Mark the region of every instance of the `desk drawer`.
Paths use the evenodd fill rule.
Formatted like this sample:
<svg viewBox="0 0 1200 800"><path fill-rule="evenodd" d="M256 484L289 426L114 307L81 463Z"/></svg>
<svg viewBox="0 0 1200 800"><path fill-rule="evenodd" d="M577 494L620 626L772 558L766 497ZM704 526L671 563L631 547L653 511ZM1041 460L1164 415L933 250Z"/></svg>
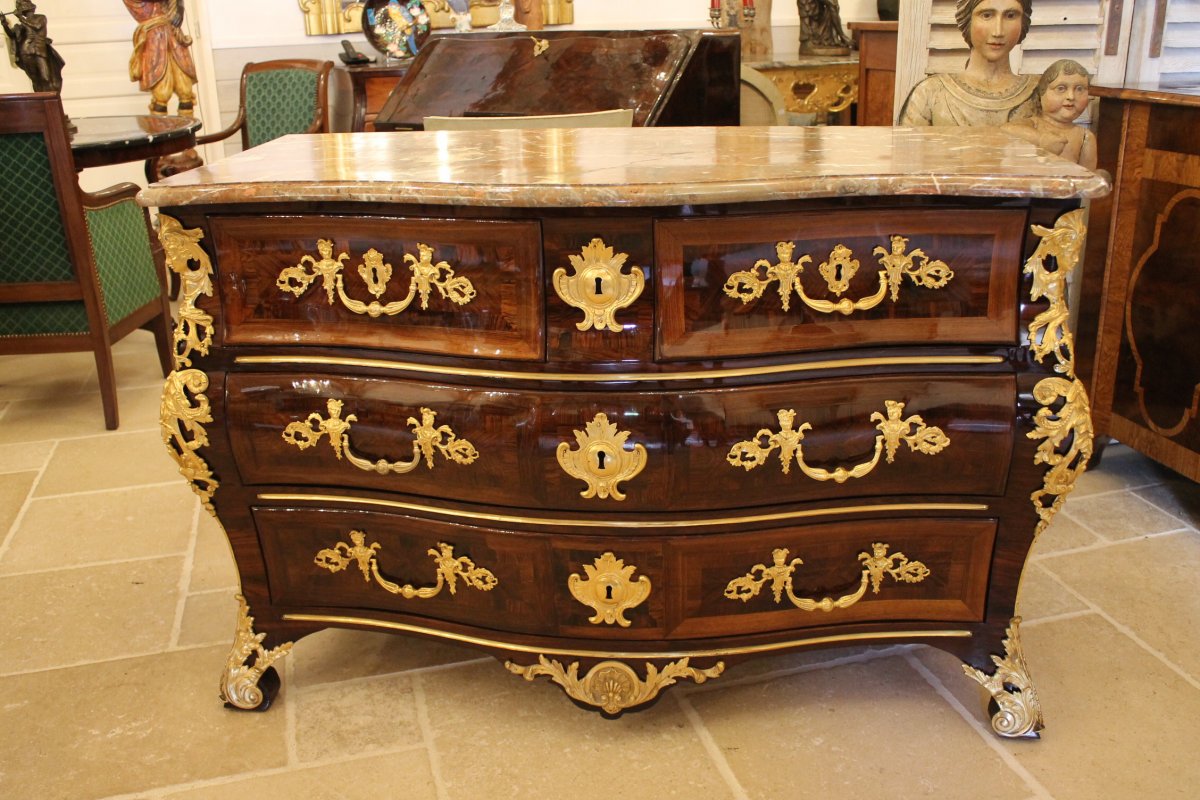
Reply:
<svg viewBox="0 0 1200 800"><path fill-rule="evenodd" d="M401 218L347 218L331 216L268 216L260 218L214 218L211 225L219 257L220 289L226 314L225 343L236 345L334 345L491 358L534 360L543 358L544 342L540 224L534 221L460 220Z"/></svg>
<svg viewBox="0 0 1200 800"><path fill-rule="evenodd" d="M230 439L244 482L251 485L286 484L358 487L464 502L537 509L575 509L602 513L739 508L863 496L1002 495L1010 465L1016 386L1011 376L899 376L813 381L724 390L588 392L483 389L421 382L318 374L300 376L234 373L227 380Z"/></svg>
<svg viewBox="0 0 1200 800"><path fill-rule="evenodd" d="M661 322L657 351L663 359L696 359L833 349L857 345L944 342L1016 342L1016 300L1026 216L1024 210L886 210L783 214L745 219L735 217L661 220L656 223L656 260Z"/></svg>

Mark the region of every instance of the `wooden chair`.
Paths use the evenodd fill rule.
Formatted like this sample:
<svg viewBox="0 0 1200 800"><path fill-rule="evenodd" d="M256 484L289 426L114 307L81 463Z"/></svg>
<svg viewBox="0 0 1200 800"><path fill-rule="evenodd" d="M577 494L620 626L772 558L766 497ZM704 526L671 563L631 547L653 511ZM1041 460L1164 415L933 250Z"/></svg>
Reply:
<svg viewBox="0 0 1200 800"><path fill-rule="evenodd" d="M428 116L423 118L423 126L425 131L455 130L580 128L611 127L632 127L633 111L629 109L614 109L595 112L547 115L458 117Z"/></svg>
<svg viewBox="0 0 1200 800"><path fill-rule="evenodd" d="M323 133L329 130L328 95L328 78L333 65L332 61L287 59L247 63L242 72L237 116L231 126L219 132L198 137L198 145L224 140L240 130L242 149L247 149L285 135L295 133Z"/></svg>
<svg viewBox="0 0 1200 800"><path fill-rule="evenodd" d="M133 200L140 187L125 182L93 195L80 191L65 129L62 103L54 93L0 95L0 237L0 354L93 351L96 363L107 429L118 428L118 412L111 344L140 327L153 331L164 376L171 370L171 318L164 285L163 257L145 211Z"/></svg>

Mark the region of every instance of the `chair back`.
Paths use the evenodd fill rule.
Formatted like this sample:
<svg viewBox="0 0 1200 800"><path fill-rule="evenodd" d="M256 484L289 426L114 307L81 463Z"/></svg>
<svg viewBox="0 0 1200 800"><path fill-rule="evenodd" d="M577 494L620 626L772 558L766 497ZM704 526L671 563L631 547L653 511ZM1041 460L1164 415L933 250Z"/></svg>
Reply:
<svg viewBox="0 0 1200 800"><path fill-rule="evenodd" d="M288 134L299 133L322 133L328 131L328 77L333 65L331 61L287 59L245 64L241 78L240 100L245 120L241 133L243 150Z"/></svg>
<svg viewBox="0 0 1200 800"><path fill-rule="evenodd" d="M745 126L768 125L787 125L787 115L783 95L771 80L756 69L743 65L740 74L740 125Z"/></svg>
<svg viewBox="0 0 1200 800"><path fill-rule="evenodd" d="M615 109L595 112L549 115L515 116L495 117L491 116L463 117L428 116L423 118L423 126L425 131L454 130L581 128L614 127L632 127L633 109Z"/></svg>
<svg viewBox="0 0 1200 800"><path fill-rule="evenodd" d="M0 181L6 188L0 195L0 337L82 333L89 332L87 305L100 306L96 283L86 279L94 274L70 147L66 135L61 103L55 94L0 95Z"/></svg>

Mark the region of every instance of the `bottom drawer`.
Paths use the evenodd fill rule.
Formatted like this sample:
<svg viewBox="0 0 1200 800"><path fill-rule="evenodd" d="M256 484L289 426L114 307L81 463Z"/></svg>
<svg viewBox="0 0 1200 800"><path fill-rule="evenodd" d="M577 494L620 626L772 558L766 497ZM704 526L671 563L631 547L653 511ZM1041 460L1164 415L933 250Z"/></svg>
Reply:
<svg viewBox="0 0 1200 800"><path fill-rule="evenodd" d="M859 622L914 621L982 621L997 520L984 518L855 519L736 532L679 534L679 523L613 523L622 535L599 535L563 520L561 533L516 531L373 511L259 507L253 510L265 558L273 604L294 609L319 607L390 612L461 623L485 629L580 639L639 641L713 638Z"/></svg>

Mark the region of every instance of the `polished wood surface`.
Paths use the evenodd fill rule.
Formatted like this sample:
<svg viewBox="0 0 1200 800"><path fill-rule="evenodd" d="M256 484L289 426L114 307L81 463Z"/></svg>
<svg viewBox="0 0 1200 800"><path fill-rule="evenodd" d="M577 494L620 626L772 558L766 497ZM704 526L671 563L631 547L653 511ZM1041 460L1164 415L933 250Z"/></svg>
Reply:
<svg viewBox="0 0 1200 800"><path fill-rule="evenodd" d="M856 124L866 126L891 125L893 121L898 26L898 22L882 22L851 22L848 26L853 35L859 55L859 70Z"/></svg>
<svg viewBox="0 0 1200 800"><path fill-rule="evenodd" d="M443 141L448 160L440 190L391 185L367 163L346 162L339 179L289 191L270 177L232 182L246 162L224 164L205 181L173 180L143 197L176 197L163 212L204 235L200 243L213 258L215 294L196 301L213 318L214 348L193 357L214 406L202 455L221 483L212 501L232 545L255 624L269 647L331 625L392 630L474 645L523 666L544 655L588 666L616 658L639 670L687 656L696 667L848 639L934 643L990 674L1014 612L1017 588L1038 519L1030 496L1044 484L1046 467L1035 460L1033 387L1055 372L1028 356L1027 327L1047 302L1029 300L1032 278L1021 269L1038 244L1031 225L1050 226L1079 199L1041 193L1101 191L1091 175L1045 172L1025 145L1005 145L1009 173L972 179L973 192L930 179L957 169L939 131L900 132L894 144L918 171L884 187L858 166L854 192L830 197L831 174L859 158L855 139L894 132L853 128L840 144L821 132L779 139L750 131L731 152L762 154L739 173L762 197L720 199L733 179L692 169L689 159L719 161L724 129L673 131L681 152L646 162L640 154L666 131L631 129L597 137L636 166L606 160L605 169L624 171L626 199L675 177L673 202L598 203L600 176L574 196L541 192L544 185L605 160L605 147L574 149L574 132L514 132L506 201L487 178L471 181L492 138L457 132L336 136L341 146ZM775 260L781 240L812 256L798 278L811 301L837 298L819 267L841 243L861 262L841 295L856 300L878 291L885 271L873 249L905 236L905 251L943 260L955 275L938 289L905 281L871 308L827 314L798 300L784 314L776 283L750 304L722 292L729 276ZM412 273L404 255L424 243L476 287L471 303L451 306L433 291L427 308L374 317L353 312L339 297L370 298L358 266L372 248L393 268L382 303L404 296ZM878 543L928 568L927 578L909 582L891 579L838 609L805 611L766 588L745 602L727 594L731 582L789 549L795 595L814 600L851 596L864 582L863 557ZM641 273L644 291L614 314L616 330L595 328L559 294L557 280L596 239L614 250L622 274ZM654 586L645 600L624 611L629 626L600 623L568 587L610 551ZM385 587L434 587L436 550L444 544L496 577L487 592L464 584L420 600ZM825 150L804 167L826 194L785 196L768 141ZM281 273L319 255L320 238L347 255L329 289L316 279L297 297L278 284ZM785 474L777 446L752 470L729 456L736 446L781 431L783 411L795 411ZM935 426L947 441L923 452L900 440L889 462L880 426L891 400L908 432ZM641 447L645 466L589 493L589 478L564 468L563 453L586 452L592 480ZM474 457L457 462L436 446L418 456L423 408L442 438L469 442ZM353 530L362 533L362 560L333 571L318 556L324 550L349 549ZM310 155L321 153L326 137L308 137ZM960 145L989 136L958 133Z"/></svg>
<svg viewBox="0 0 1200 800"><path fill-rule="evenodd" d="M375 131L375 119L398 82L408 70L411 61L397 63L354 65L341 67L349 76L352 92L351 131Z"/></svg>
<svg viewBox="0 0 1200 800"><path fill-rule="evenodd" d="M82 169L156 158L179 152L195 146L197 130L202 126L200 120L189 117L158 115L132 115L105 117L80 117L72 120L76 128L70 135L71 152L77 169Z"/></svg>
<svg viewBox="0 0 1200 800"><path fill-rule="evenodd" d="M536 38L526 33L472 33L468 35L435 36L428 40L377 116L374 126L379 130L420 129L425 116L510 116L579 113L622 108L634 110L634 126L738 125L738 86L740 39L736 32L700 30L652 31L541 31ZM536 39L548 44L535 54Z"/></svg>
<svg viewBox="0 0 1200 800"><path fill-rule="evenodd" d="M1097 121L1099 167L1115 176L1115 193L1093 204L1082 291L1079 337L1081 373L1089 383L1097 434L1112 436L1193 480L1200 481L1200 349L1194 335L1190 310L1200 303L1200 273L1196 268L1196 254L1200 246L1200 148L1193 130L1200 121L1200 103L1195 94L1094 87L1101 99Z"/></svg>

